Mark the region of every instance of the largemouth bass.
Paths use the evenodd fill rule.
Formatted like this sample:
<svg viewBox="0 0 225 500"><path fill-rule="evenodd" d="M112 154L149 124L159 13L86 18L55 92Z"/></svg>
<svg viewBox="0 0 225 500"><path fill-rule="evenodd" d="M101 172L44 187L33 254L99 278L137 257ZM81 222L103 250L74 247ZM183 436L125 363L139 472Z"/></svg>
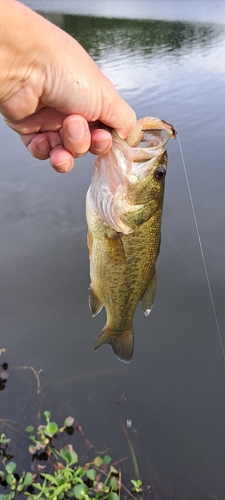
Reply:
<svg viewBox="0 0 225 500"><path fill-rule="evenodd" d="M95 163L93 177L86 197L86 213L88 228L88 244L90 260L90 274L91 280L89 302L92 316L98 314L104 305L107 313L107 323L95 342L94 349L98 349L103 344L110 344L119 359L128 363L132 357L134 348L134 335L132 323L136 307L139 301L146 316L150 313L156 295L156 280L155 265L159 251L164 189L167 161L166 144L169 138L175 138L176 132L174 128L165 122L153 117L146 117L138 121L136 126L125 140L121 140L114 130L110 130L112 135L112 147L109 152L97 158Z"/></svg>

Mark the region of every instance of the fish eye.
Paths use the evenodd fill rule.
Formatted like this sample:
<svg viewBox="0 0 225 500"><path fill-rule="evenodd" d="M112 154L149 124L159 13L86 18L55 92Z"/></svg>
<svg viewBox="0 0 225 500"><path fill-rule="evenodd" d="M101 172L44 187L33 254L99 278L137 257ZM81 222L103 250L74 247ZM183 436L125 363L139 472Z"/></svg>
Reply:
<svg viewBox="0 0 225 500"><path fill-rule="evenodd" d="M159 166L156 170L154 175L155 175L156 180L160 180L164 179L166 175L166 171L165 167L161 166Z"/></svg>

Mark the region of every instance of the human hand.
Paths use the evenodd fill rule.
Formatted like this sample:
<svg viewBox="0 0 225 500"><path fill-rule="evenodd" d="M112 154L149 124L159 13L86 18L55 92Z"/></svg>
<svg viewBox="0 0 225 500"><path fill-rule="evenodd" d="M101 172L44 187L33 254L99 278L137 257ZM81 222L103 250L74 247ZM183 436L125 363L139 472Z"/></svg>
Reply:
<svg viewBox="0 0 225 500"><path fill-rule="evenodd" d="M19 134L24 144L33 156L41 160L49 157L52 167L59 172L67 172L73 168L74 159L83 155L89 150L95 154L103 154L111 148L111 134L100 127L102 123L114 128L121 137L125 138L135 125L136 121L135 113L119 95L112 84L98 68L94 62L75 39L23 5L13 0L1 0L0 7L0 55L3 62L0 77L0 111L4 117L7 124Z"/></svg>

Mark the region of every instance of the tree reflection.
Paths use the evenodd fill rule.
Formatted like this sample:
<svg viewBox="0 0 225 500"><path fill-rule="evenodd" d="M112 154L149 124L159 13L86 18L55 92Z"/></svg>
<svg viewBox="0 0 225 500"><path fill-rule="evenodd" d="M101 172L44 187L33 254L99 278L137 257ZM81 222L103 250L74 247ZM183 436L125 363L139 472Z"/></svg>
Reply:
<svg viewBox="0 0 225 500"><path fill-rule="evenodd" d="M224 26L213 24L190 23L177 21L144 20L126 19L112 19L97 17L76 15L50 14L47 15L43 13L48 19L64 29L78 40L81 44L95 60L98 60L102 54L111 50L120 50L120 52L137 53L144 56L154 54L162 51L171 53L175 51L177 56L180 51L183 56L184 51L188 52L197 46L204 49L211 45L213 39L219 36Z"/></svg>
<svg viewBox="0 0 225 500"><path fill-rule="evenodd" d="M1 369L0 374L0 391L4 390L5 388L8 377L8 363L4 362L4 363L0 365Z"/></svg>

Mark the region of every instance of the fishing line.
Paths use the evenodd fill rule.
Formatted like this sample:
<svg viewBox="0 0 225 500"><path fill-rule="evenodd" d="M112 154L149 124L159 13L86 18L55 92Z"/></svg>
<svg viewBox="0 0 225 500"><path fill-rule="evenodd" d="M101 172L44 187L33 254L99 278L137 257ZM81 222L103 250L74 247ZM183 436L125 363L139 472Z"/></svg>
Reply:
<svg viewBox="0 0 225 500"><path fill-rule="evenodd" d="M207 283L210 297L213 311L215 319L216 326L219 339L223 357L225 364L225 351L223 343L222 338L221 332L218 319L214 300L210 283L207 267L201 239L198 225L192 196L188 177L183 152L179 135L177 135L182 161L185 176L191 205L194 221L198 239L201 254L203 262L206 278Z"/></svg>

